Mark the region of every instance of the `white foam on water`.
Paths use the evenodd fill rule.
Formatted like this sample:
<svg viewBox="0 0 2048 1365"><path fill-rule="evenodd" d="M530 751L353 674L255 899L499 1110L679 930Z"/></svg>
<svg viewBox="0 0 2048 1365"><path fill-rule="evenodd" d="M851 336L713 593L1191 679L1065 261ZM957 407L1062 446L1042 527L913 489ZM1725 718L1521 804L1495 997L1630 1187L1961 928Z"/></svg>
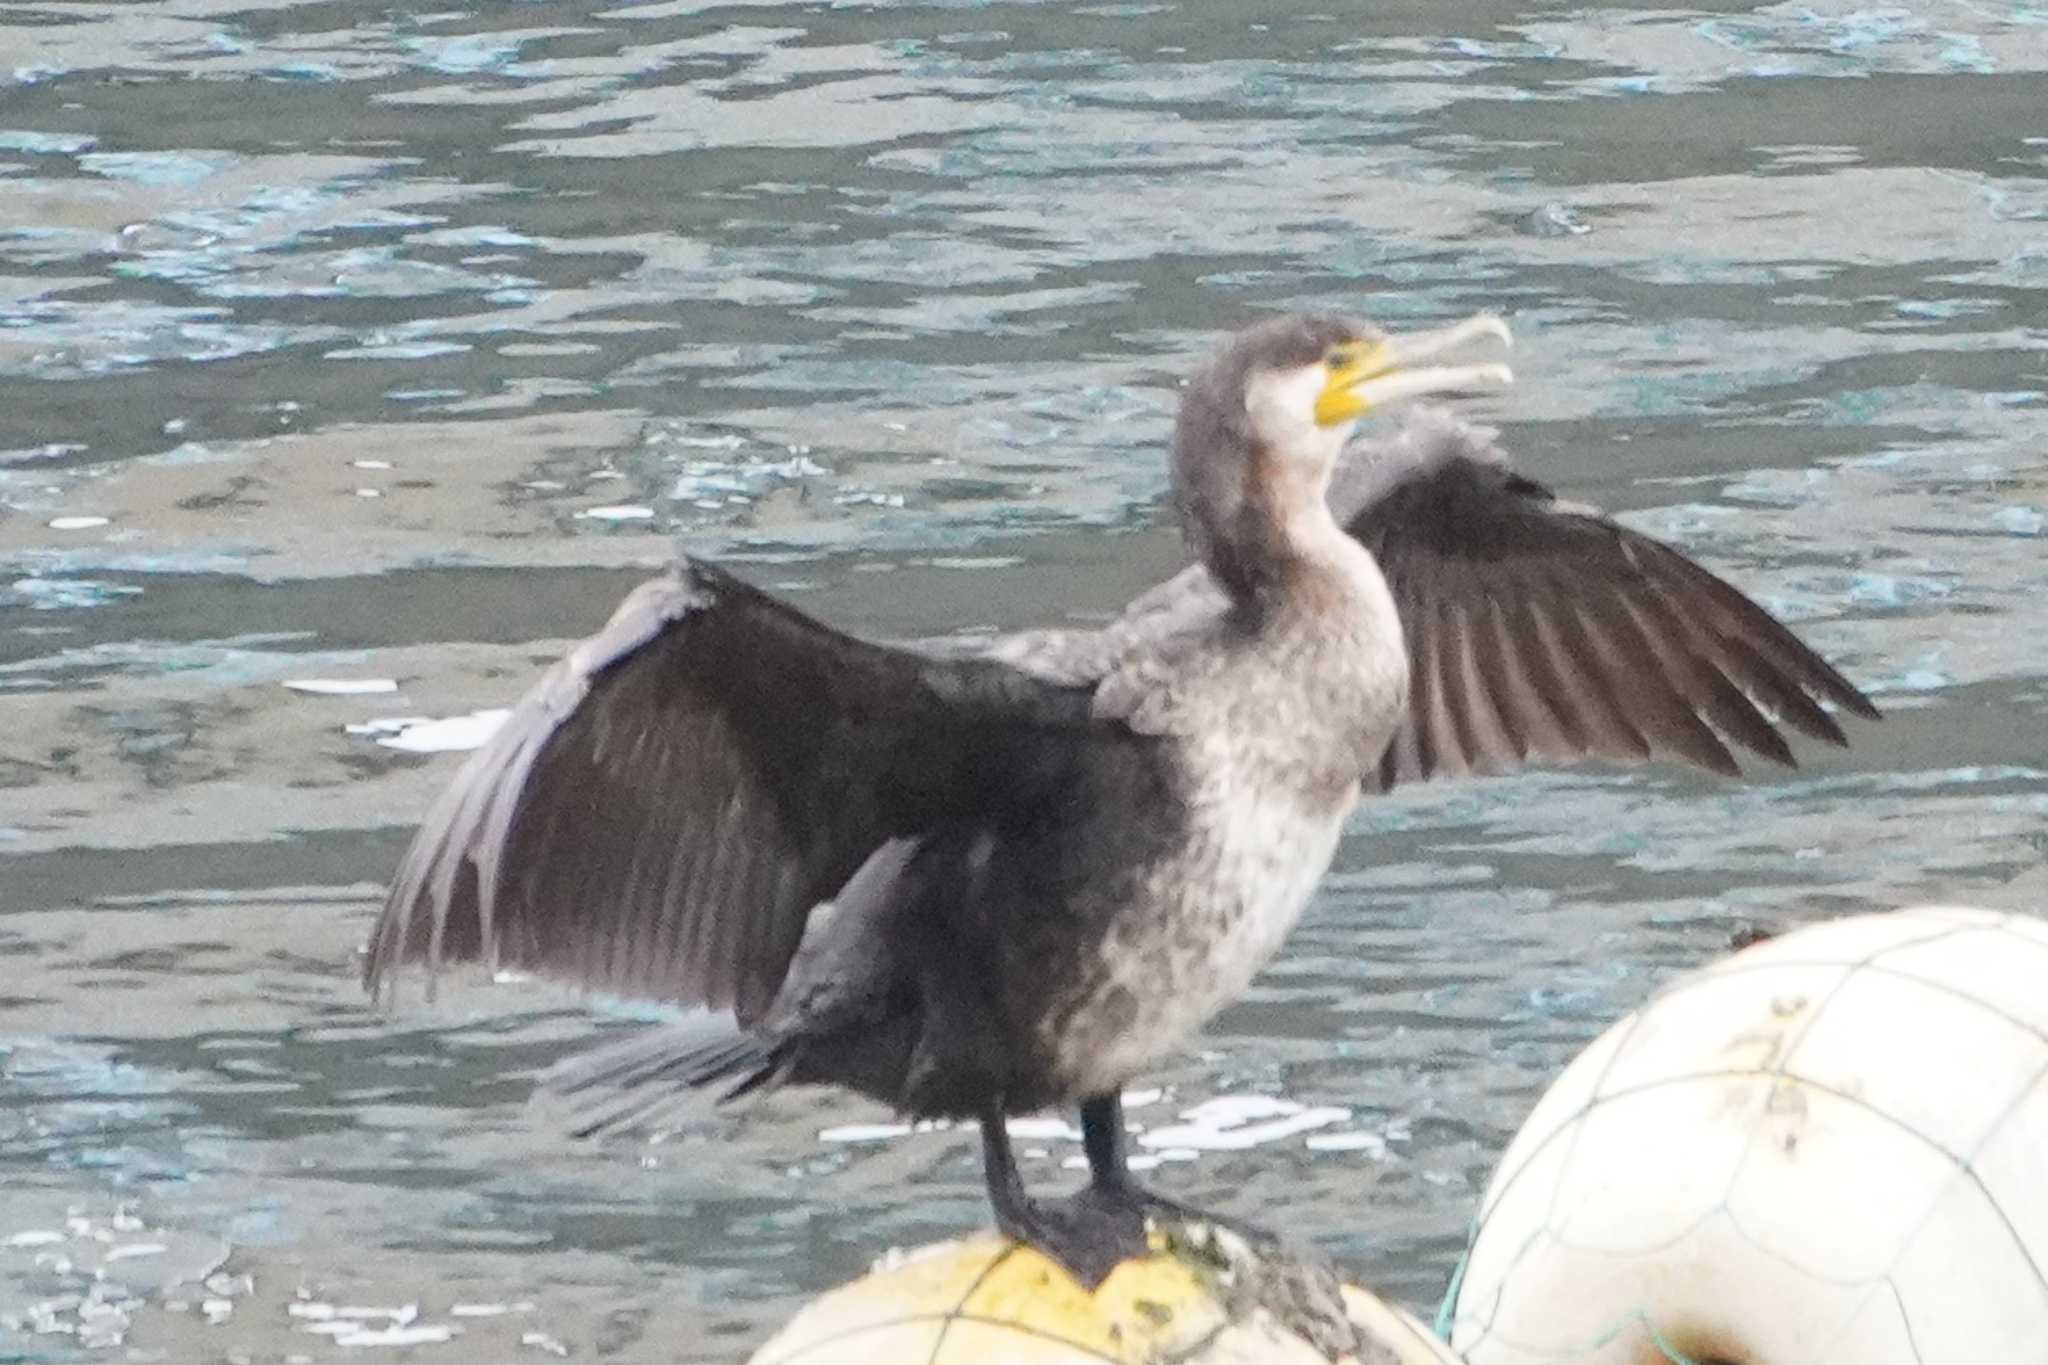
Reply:
<svg viewBox="0 0 2048 1365"><path fill-rule="evenodd" d="M11 1248L25 1248L60 1243L66 1239L66 1234L52 1230L32 1229L12 1234L1 1244Z"/></svg>
<svg viewBox="0 0 2048 1365"><path fill-rule="evenodd" d="M374 738L378 744L408 752L442 752L474 749L486 742L509 714L509 708L490 708L462 715L440 718L413 716L380 718L366 722L348 724L343 728L350 734Z"/></svg>
<svg viewBox="0 0 2048 1365"><path fill-rule="evenodd" d="M396 680L383 678L343 679L309 678L285 680L282 684L287 689L310 694L341 696L381 694L396 692L399 688Z"/></svg>
<svg viewBox="0 0 2048 1365"><path fill-rule="evenodd" d="M1362 1151L1375 1160L1392 1160L1392 1154L1386 1138L1378 1133L1361 1130L1330 1133L1316 1133L1305 1138L1305 1146L1312 1151Z"/></svg>
<svg viewBox="0 0 2048 1365"><path fill-rule="evenodd" d="M462 1329L452 1325L429 1325L377 1328L364 1328L351 1324L345 1324L347 1330L332 1335L335 1344L342 1347L403 1346L443 1343L453 1338Z"/></svg>
<svg viewBox="0 0 2048 1365"><path fill-rule="evenodd" d="M116 1246L110 1249L103 1258L103 1263L161 1255L168 1249L165 1244L157 1242L138 1242Z"/></svg>
<svg viewBox="0 0 2048 1365"><path fill-rule="evenodd" d="M1162 1126L1139 1135L1138 1142L1148 1149L1179 1148L1203 1151L1235 1151L1257 1147L1348 1120L1352 1115L1349 1109L1332 1106L1310 1108L1268 1095L1220 1096L1182 1112L1183 1123Z"/></svg>
<svg viewBox="0 0 2048 1365"><path fill-rule="evenodd" d="M1193 1148L1176 1147L1154 1152L1133 1153L1127 1159L1127 1166L1134 1171L1150 1170L1167 1163L1185 1163L1199 1160L1203 1152ZM1084 1155L1077 1155L1062 1161L1062 1168L1075 1170L1086 1169L1088 1164Z"/></svg>
<svg viewBox="0 0 2048 1365"><path fill-rule="evenodd" d="M1218 1095L1181 1112L1181 1117L1189 1121L1220 1126L1301 1113L1303 1106L1295 1102L1264 1094Z"/></svg>
<svg viewBox="0 0 2048 1365"><path fill-rule="evenodd" d="M1079 1129L1061 1119L1047 1116L1012 1118L1005 1124L1010 1137L1028 1140L1079 1140L1082 1135Z"/></svg>
<svg viewBox="0 0 2048 1365"><path fill-rule="evenodd" d="M902 1123L867 1123L842 1125L821 1130L818 1135L819 1141L845 1143L867 1143L884 1141L910 1134L912 1129L911 1125Z"/></svg>

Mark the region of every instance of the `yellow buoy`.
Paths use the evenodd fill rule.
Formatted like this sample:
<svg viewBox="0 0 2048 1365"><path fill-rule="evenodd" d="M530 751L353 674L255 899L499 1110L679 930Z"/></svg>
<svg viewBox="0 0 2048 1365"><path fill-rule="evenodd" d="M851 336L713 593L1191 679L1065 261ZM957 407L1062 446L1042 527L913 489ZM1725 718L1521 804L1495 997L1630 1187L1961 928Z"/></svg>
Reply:
<svg viewBox="0 0 2048 1365"><path fill-rule="evenodd" d="M1303 1321L1302 1287L1313 1277L1308 1268L1259 1254L1228 1232L1198 1227L1153 1236L1153 1254L1119 1265L1093 1293L1080 1287L1064 1269L1035 1250L990 1232L890 1256L867 1276L828 1293L805 1308L751 1358L750 1365L1100 1365L1319 1365L1348 1360L1370 1365L1456 1365L1456 1356L1409 1315L1352 1286L1342 1286L1342 1312L1357 1332L1354 1345L1333 1355L1311 1343L1317 1328Z"/></svg>

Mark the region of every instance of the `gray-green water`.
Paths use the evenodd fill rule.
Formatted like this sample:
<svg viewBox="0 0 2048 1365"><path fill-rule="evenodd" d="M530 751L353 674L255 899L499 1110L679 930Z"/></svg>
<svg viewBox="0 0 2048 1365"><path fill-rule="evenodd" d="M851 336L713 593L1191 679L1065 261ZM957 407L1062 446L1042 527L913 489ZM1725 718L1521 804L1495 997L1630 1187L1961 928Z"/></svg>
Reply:
<svg viewBox="0 0 2048 1365"><path fill-rule="evenodd" d="M1517 328L1517 388L1479 404L1542 479L1681 543L1788 615L1888 708L1852 750L1738 786L1675 771L1578 771L1403 791L1361 812L1328 886L1283 958L1131 1114L1156 1132L1202 1102L1270 1095L1304 1107L1261 1143L1171 1142L1157 1180L1177 1194L1287 1223L1399 1298L1434 1304L1493 1156L1563 1059L1665 977L1720 950L1732 928L1941 896L2024 905L2048 810L2048 13L2035 0L1644 8L1523 4L507 4L428 10L334 0L48 2L0 12L0 1360L328 1360L414 1333L420 1359L730 1360L805 1297L862 1269L879 1250L980 1224L979 1156L966 1133L862 1130L889 1117L825 1095L704 1120L657 1144L577 1145L525 1103L531 1073L593 1032L593 1009L529 985L381 1018L355 990L355 954L410 824L453 766L346 727L499 706L675 544L724 555L844 626L887 633L1089 616L1177 564L1157 507L1174 379L1214 334L1275 306L1332 305L1411 325L1496 308ZM1026 1141L1036 1177L1056 1181L1078 1144L1054 1127ZM286 682L391 679L396 691L329 696Z"/></svg>

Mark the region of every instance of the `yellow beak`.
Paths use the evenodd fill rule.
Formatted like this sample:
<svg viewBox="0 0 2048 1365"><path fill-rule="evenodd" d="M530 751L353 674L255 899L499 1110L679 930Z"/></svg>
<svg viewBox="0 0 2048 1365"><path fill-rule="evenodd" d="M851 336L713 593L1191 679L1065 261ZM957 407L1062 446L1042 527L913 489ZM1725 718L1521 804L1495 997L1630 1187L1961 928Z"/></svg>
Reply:
<svg viewBox="0 0 2048 1365"><path fill-rule="evenodd" d="M1341 348L1329 365L1327 379L1315 402L1314 418L1324 428L1356 419L1370 409L1422 394L1469 391L1502 386L1513 381L1508 366L1498 362L1414 368L1416 362L1437 356L1476 340L1489 337L1509 346L1513 340L1505 322L1491 314L1480 314L1447 328L1408 336L1356 342Z"/></svg>

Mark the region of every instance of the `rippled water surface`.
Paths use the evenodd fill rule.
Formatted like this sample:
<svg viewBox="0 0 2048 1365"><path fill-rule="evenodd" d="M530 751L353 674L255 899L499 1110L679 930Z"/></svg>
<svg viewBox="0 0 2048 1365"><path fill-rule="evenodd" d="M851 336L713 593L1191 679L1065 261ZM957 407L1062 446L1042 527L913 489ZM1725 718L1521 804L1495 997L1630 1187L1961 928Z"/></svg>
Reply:
<svg viewBox="0 0 2048 1365"><path fill-rule="evenodd" d="M2024 905L2048 810L2048 13L2036 0L1691 7L1483 5L527 3L436 9L326 0L28 3L0 14L0 1359L320 1360L409 1341L418 1357L722 1361L885 1247L971 1228L985 1219L976 1144L832 1097L794 1096L645 1143L577 1144L526 1101L530 1076L620 1012L523 986L380 1017L355 990L356 956L387 874L462 737L390 723L497 707L676 544L724 556L842 625L887 633L1092 617L1179 562L1158 507L1174 380L1215 333L1278 306L1335 305L1411 325L1497 308L1516 326L1518 387L1480 404L1539 477L1684 545L1789 616L1891 713L1850 751L1737 785L1680 772L1580 770L1402 791L1360 812L1328 885L1283 958L1135 1108L1171 1192L1288 1223L1403 1300L1434 1306L1493 1156L1562 1060L1664 978L1723 949L1732 928L1941 896ZM1079 1155L1056 1122L1019 1139L1041 1180Z"/></svg>

